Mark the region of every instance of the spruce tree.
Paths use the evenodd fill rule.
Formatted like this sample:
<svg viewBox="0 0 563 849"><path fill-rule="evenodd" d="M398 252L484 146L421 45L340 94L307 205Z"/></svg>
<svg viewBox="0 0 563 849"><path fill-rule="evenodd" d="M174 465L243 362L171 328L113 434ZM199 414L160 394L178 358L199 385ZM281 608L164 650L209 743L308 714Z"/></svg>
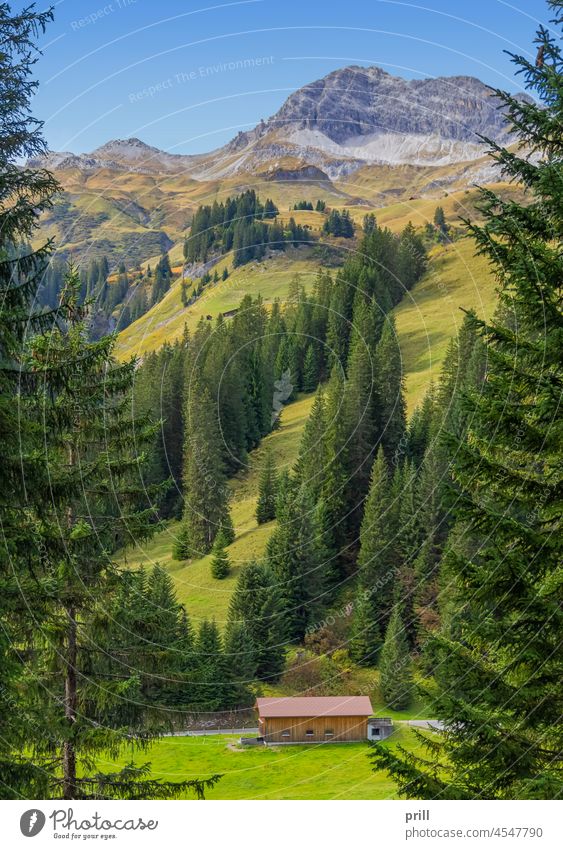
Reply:
<svg viewBox="0 0 563 849"><path fill-rule="evenodd" d="M399 572L397 558L397 544L396 540L398 529L397 512L394 490L391 485L383 451L380 447L372 470L369 494L365 502L364 514L360 531L360 549L358 557L358 593L360 598L367 597L361 607L365 625L368 604L371 608L370 621L378 626L379 634L370 625L369 632L375 636L375 641L368 655L373 658L382 638L390 613Z"/></svg>
<svg viewBox="0 0 563 849"><path fill-rule="evenodd" d="M378 653L382 642L380 626L370 592L359 588L354 603L353 618L351 636L349 646L349 653L352 660L360 665L367 666L375 665Z"/></svg>
<svg viewBox="0 0 563 849"><path fill-rule="evenodd" d="M330 303L328 311L327 334L327 347L329 354L329 368L345 371L347 366L348 350L352 325L352 314L353 288L341 270L337 276L331 288Z"/></svg>
<svg viewBox="0 0 563 849"><path fill-rule="evenodd" d="M273 452L269 449L266 453L259 479L258 486L258 497L256 511L256 519L259 525L274 520L276 513L276 502L277 476Z"/></svg>
<svg viewBox="0 0 563 849"><path fill-rule="evenodd" d="M431 434L431 429L435 408L435 392L434 385L431 384L425 395L421 404L415 409L410 418L408 427L407 446L407 455L414 463L417 468L421 465L426 450L428 446Z"/></svg>
<svg viewBox="0 0 563 849"><path fill-rule="evenodd" d="M409 706L413 690L412 669L408 643L399 606L395 605L386 632L379 663L380 681L380 689L382 697L386 705L395 710L402 710Z"/></svg>
<svg viewBox="0 0 563 849"><path fill-rule="evenodd" d="M393 315L388 315L385 320L382 335L377 348L376 355L379 390L379 412L381 423L381 440L388 463L396 466L405 452L402 448L404 442L406 447L406 406L404 394L404 382L402 358Z"/></svg>
<svg viewBox="0 0 563 849"><path fill-rule="evenodd" d="M234 542L236 537L235 530L232 520L231 514L229 509L227 509L219 523L219 531L224 537L226 545L230 545Z"/></svg>
<svg viewBox="0 0 563 849"><path fill-rule="evenodd" d="M362 504L368 490L371 469L375 456L375 447L379 438L377 386L375 376L375 363L373 343L375 328L373 307L359 292L354 311L354 322L348 364L348 377L345 396L343 400L346 429L347 455L347 473L346 496L348 514L347 519L348 538L355 544L361 520Z"/></svg>
<svg viewBox="0 0 563 849"><path fill-rule="evenodd" d="M323 454L326 458L325 470L322 476L322 485L321 494L330 516L330 523L332 528L335 552L335 565L337 572L341 575L345 572L350 558L346 543L346 492L348 453L349 447L346 437L347 431L345 417L345 398L346 386L341 370L334 368L326 392L326 431L323 443Z"/></svg>
<svg viewBox="0 0 563 849"><path fill-rule="evenodd" d="M56 410L49 410L54 387L46 384L35 399L48 435L43 458L51 479L51 493L59 492L53 502L51 522L57 526L61 549L52 569L58 586L44 643L37 650L37 672L43 684L42 709L51 734L36 745L37 754L52 763L52 795L68 799L102 796L137 798L141 793L158 794L157 783L146 778L146 767L125 769L112 775L99 773L96 761L107 751L119 752L124 745L142 747L151 735L150 728L132 722L117 728L112 717L112 706L119 708L129 687L136 688L137 676L129 666L126 675L104 674L91 661L93 626L103 612L107 597L121 581L121 574L110 553L117 546L150 538L155 528L152 500L159 497L159 487L146 487L142 479L142 456L136 452L153 437L156 428L145 419L130 419L130 396L135 370L135 361L119 364L112 358L115 337L106 337L94 342L88 342L85 323L79 318L43 337L33 338L30 355L35 373L56 369L65 377L56 390ZM65 285L77 300L80 284L78 275L71 268ZM172 796L186 788L188 784L167 785ZM160 581L164 594L169 584Z"/></svg>
<svg viewBox="0 0 563 849"><path fill-rule="evenodd" d="M144 444L151 431L139 420L136 433L127 415L134 363L120 367L111 360L113 338L90 344L86 339L82 280L72 271L59 294L59 305L36 313L32 306L51 246L19 250L21 239L30 237L57 184L47 170L21 169L20 160L45 153L40 124L29 115L29 102L36 85L28 79L36 52L34 40L51 18L51 12L37 13L31 7L12 17L7 3L0 7L1 56L0 137L0 234L1 346L0 381L3 445L1 518L5 545L0 562L2 633L0 640L0 764L5 795L32 798L163 798L192 789L200 796L208 782L190 781L174 785L149 778L147 765L137 768L132 765L106 776L99 771L99 757L127 745L141 748L152 735L148 729L106 727L106 712L120 700L116 684L104 677L104 688L90 670L93 622L123 578L111 562L111 550L133 536L145 537L152 512L144 510L134 472L141 470L131 445ZM28 671L20 663L25 655Z"/></svg>
<svg viewBox="0 0 563 849"><path fill-rule="evenodd" d="M283 670L285 658L285 645L287 638L286 625L276 579L270 568L263 564L252 562L242 568L237 585L230 602L228 626L238 623L245 626L255 650L256 676L259 680L270 681L278 680Z"/></svg>
<svg viewBox="0 0 563 849"><path fill-rule="evenodd" d="M40 716L34 716L34 675L26 676L22 648L31 652L34 638L48 615L48 600L54 589L47 568L48 555L57 548L56 534L52 541L39 515L50 502L49 482L40 459L42 430L31 418L26 409L35 392L35 381L25 361L25 341L27 334L48 333L59 318L67 318L63 298L59 310L35 310L34 302L48 263L51 245L19 250L16 246L30 242L38 225L38 213L47 209L58 186L52 175L43 170L21 167L21 161L46 153L41 123L30 115L30 102L38 84L30 78L36 57L36 39L52 18L52 11L38 13L31 7L14 16L6 4L0 5L0 269L0 429L2 436L2 462L0 466L0 518L3 540L0 552L0 769L3 798L45 798L48 794L48 774L32 755L36 736L44 737L44 727ZM27 601L33 597L33 615Z"/></svg>
<svg viewBox="0 0 563 849"><path fill-rule="evenodd" d="M563 743L560 639L563 627L560 593L562 446L561 388L563 384L561 357L562 314L561 304L563 213L563 140L560 130L563 105L563 59L560 46L563 12L561 0L550 2L558 35L540 27L537 35L538 59L535 63L519 55L512 58L539 100L525 100L500 91L496 95L507 111L509 125L523 144L539 153L536 160L520 149L507 149L490 141L493 158L500 162L509 177L526 185L530 202L525 205L482 189L483 226L469 225L480 252L487 256L497 274L501 308L489 323L470 319L487 347L488 365L483 388L464 397L469 431L462 440L448 440L457 495L455 510L457 523L442 566L451 588L454 613L442 634L433 639L438 665L432 696L433 715L445 722L446 732L430 745L428 758L380 751L375 754L376 767L387 769L398 783L400 793L411 798L490 799L554 799L563 796Z"/></svg>
<svg viewBox="0 0 563 849"><path fill-rule="evenodd" d="M231 621L226 624L224 643L225 666L227 671L226 700L229 707L242 708L250 706L254 699L250 686L256 675L256 653L251 634L244 622Z"/></svg>
<svg viewBox="0 0 563 849"><path fill-rule="evenodd" d="M309 612L307 584L307 575L310 564L306 560L306 552L301 547L301 535L303 522L309 517L303 517L299 505L293 481L285 492L281 491L277 501L276 512L277 524L267 544L266 554L268 564L275 575L279 586L279 592L285 616L288 638L297 641L301 640L305 633Z"/></svg>
<svg viewBox="0 0 563 849"><path fill-rule="evenodd" d="M424 535L415 494L417 481L416 474L413 464L406 462L401 469L402 486L399 498L398 511L398 528L396 540L396 550L399 570L395 590L395 599L400 600L403 621L410 645L414 645L416 633L416 625L414 611L414 596L417 588L415 581L415 562L420 552L420 548Z"/></svg>
<svg viewBox="0 0 563 849"><path fill-rule="evenodd" d="M227 684L227 677L226 666L221 636L215 620L203 620L200 625L196 646L198 671L197 703L200 710L207 711L215 711L220 710L224 707Z"/></svg>
<svg viewBox="0 0 563 849"><path fill-rule="evenodd" d="M198 558L209 552L217 534L228 513L228 498L229 494L222 457L221 442L216 410L207 388L197 383L187 389L184 464L184 515L173 554L179 559Z"/></svg>
<svg viewBox="0 0 563 849"><path fill-rule="evenodd" d="M318 499L322 491L327 471L327 428L325 399L323 389L319 387L309 415L305 424L299 446L299 454L294 469L298 482L306 485L313 498Z"/></svg>
<svg viewBox="0 0 563 849"><path fill-rule="evenodd" d="M227 552L226 553L227 540L222 530L220 530L215 539L212 550L211 573L214 578L220 580L226 578L230 572L230 565Z"/></svg>
<svg viewBox="0 0 563 849"><path fill-rule="evenodd" d="M316 389L318 382L318 369L315 342L311 342L307 347L303 364L302 379L302 388L304 392L312 392Z"/></svg>

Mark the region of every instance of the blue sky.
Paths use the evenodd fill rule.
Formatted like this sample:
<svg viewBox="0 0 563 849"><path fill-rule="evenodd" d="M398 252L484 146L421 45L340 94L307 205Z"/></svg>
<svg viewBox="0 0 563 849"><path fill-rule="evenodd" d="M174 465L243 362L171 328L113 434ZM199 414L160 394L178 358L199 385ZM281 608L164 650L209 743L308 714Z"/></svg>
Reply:
<svg viewBox="0 0 563 849"><path fill-rule="evenodd" d="M194 153L211 150L275 112L292 91L340 66L377 64L391 73L406 77L473 75L494 86L515 90L521 88L504 49L530 56L537 22L549 22L548 5L542 0L474 0L469 4L450 0L421 0L417 3L388 0L252 0L226 3L197 0L60 0L55 5L55 20L40 41L43 53L35 68L40 85L34 104L34 113L45 122L45 135L52 150L90 151L111 138L139 137L145 142L175 153Z"/></svg>

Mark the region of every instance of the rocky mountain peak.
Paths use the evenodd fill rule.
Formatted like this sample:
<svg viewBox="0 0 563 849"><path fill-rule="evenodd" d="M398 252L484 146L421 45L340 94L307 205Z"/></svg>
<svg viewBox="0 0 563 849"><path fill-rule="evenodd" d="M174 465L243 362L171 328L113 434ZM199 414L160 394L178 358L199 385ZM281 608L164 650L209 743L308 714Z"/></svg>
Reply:
<svg viewBox="0 0 563 849"><path fill-rule="evenodd" d="M89 156L95 158L103 159L104 158L111 159L119 157L135 159L147 157L151 155L159 155L163 152L157 148L149 145L135 137L125 139L119 139L111 140L93 151Z"/></svg>
<svg viewBox="0 0 563 849"><path fill-rule="evenodd" d="M87 155L50 154L46 165L57 168L105 168L148 172L183 172L201 180L230 177L236 174L278 172L290 158L294 168L311 167L319 169L331 179L339 179L368 164L402 164L440 166L479 159L485 153L478 136L486 136L502 143L510 141L509 128L494 92L476 77L456 76L405 80L377 66L352 65L333 71L293 92L274 115L248 132L240 132L224 147L211 153L192 156L169 154L134 138L111 140Z"/></svg>
<svg viewBox="0 0 563 849"><path fill-rule="evenodd" d="M283 106L268 122L270 128L290 127L294 130L316 130L340 145L358 137L390 132L399 133L434 135L458 141L476 141L476 132L498 138L506 134L506 124L490 88L476 78L463 76L408 80L392 75L378 67L350 66L330 73L326 76L303 87L289 96Z"/></svg>

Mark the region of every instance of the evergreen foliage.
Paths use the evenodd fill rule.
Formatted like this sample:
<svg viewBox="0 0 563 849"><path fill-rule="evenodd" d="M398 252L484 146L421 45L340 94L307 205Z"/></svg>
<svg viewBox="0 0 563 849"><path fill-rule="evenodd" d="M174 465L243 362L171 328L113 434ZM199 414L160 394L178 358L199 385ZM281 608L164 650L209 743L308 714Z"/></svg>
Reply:
<svg viewBox="0 0 563 849"><path fill-rule="evenodd" d="M429 693L434 715L443 720L447 731L429 745L428 758L379 750L373 755L376 767L388 770L408 798L495 799L560 798L563 793L561 753L563 749L560 640L563 622L560 602L562 390L561 341L563 322L561 311L561 266L563 145L560 132L563 68L559 37L540 27L536 40L543 60L533 64L521 55L512 57L540 102L496 92L507 111L510 125L524 143L539 153L538 160L490 141L493 156L511 177L526 185L530 202L525 206L514 200L504 200L491 190L481 190L484 225L468 225L480 252L490 259L499 280L500 307L489 324L469 316L465 335L460 338L459 361L468 361L462 348L472 331L481 340L472 347L476 358L482 343L487 346L486 368L469 369L468 382L481 378L479 392L465 389L445 444L450 453L455 491L455 520L441 565L448 589L441 600L444 626L429 639L436 665L435 683ZM554 27L563 28L563 7L560 0L553 0Z"/></svg>
<svg viewBox="0 0 563 849"><path fill-rule="evenodd" d="M258 485L258 496L256 512L256 518L259 525L275 519L277 482L277 474L273 455L270 450L266 454Z"/></svg>
<svg viewBox="0 0 563 849"><path fill-rule="evenodd" d="M368 665L374 662L389 616L397 578L397 566L395 546L396 524L396 513L390 490L389 474L381 447L372 469L369 493L366 502L360 532L360 548L358 558L359 573L358 590L354 620L352 650L357 661Z"/></svg>
<svg viewBox="0 0 563 849"><path fill-rule="evenodd" d="M382 649L379 665L381 694L386 705L395 710L401 710L407 708L411 699L413 688L411 661L408 644L399 607L395 606L388 624Z"/></svg>
<svg viewBox="0 0 563 849"><path fill-rule="evenodd" d="M187 262L207 261L209 256L234 251L233 266L237 267L255 259L260 259L264 256L268 244L283 249L286 239L284 233L276 223L266 224L266 220L276 218L278 210L272 200L267 198L263 205L254 190L248 190L237 196L226 199L225 203L216 201L211 205L200 206L194 215L189 236L184 245L184 255Z"/></svg>
<svg viewBox="0 0 563 849"><path fill-rule="evenodd" d="M43 465L35 459L40 451L41 433L25 411L32 400L35 388L33 377L25 362L25 341L27 333L46 333L57 324L57 313L46 311L42 316L31 306L47 268L51 247L48 243L35 250L17 247L29 244L36 230L38 213L48 208L58 186L53 176L43 170L21 169L20 161L46 152L41 123L30 115L30 101L38 85L30 78L35 57L35 40L52 18L52 12L37 13L31 8L13 16L6 3L0 7L0 154L0 424L2 436L2 463L0 469L0 515L3 537L0 558L0 769L4 798L45 798L48 794L48 775L32 754L40 726L33 707L34 695L31 678L22 662L22 653L14 647L31 648L34 630L40 630L48 615L48 598L54 589L43 563L57 545L42 537L39 515L51 499ZM26 600L29 593L35 600L32 618ZM22 705L22 693L27 691L28 700Z"/></svg>
<svg viewBox="0 0 563 849"><path fill-rule="evenodd" d="M401 461L401 448L406 438L406 406L404 394L404 383L403 366L400 348L393 316L387 316L376 352L376 365L379 391L378 396L379 413L381 424L381 441L387 460L390 465L396 466Z"/></svg>
<svg viewBox="0 0 563 849"><path fill-rule="evenodd" d="M211 573L214 578L220 580L228 576L230 572L230 566L226 550L227 540L223 531L219 530L214 542L212 552Z"/></svg>
<svg viewBox="0 0 563 849"><path fill-rule="evenodd" d="M183 482L184 510L181 529L175 550L175 556L179 559L198 558L209 552L217 534L228 513L228 501L229 493L222 456L220 431L215 407L207 388L195 383L190 389L186 402Z"/></svg>
<svg viewBox="0 0 563 849"><path fill-rule="evenodd" d="M230 603L227 633L235 624L244 626L254 650L255 675L258 680L269 681L277 681L283 670L285 655L285 645L287 634L277 582L270 568L264 564L252 562L245 565L242 570Z"/></svg>
<svg viewBox="0 0 563 849"><path fill-rule="evenodd" d="M323 225L323 232L337 237L350 238L354 237L354 224L347 209L340 211L332 209Z"/></svg>

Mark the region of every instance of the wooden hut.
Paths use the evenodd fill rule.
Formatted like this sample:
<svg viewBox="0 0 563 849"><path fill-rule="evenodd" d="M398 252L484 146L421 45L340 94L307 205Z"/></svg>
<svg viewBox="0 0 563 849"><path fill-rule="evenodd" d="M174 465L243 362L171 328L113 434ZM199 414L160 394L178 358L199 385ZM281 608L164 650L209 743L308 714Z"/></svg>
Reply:
<svg viewBox="0 0 563 849"><path fill-rule="evenodd" d="M267 743L284 744L334 742L354 742L365 741L368 737L368 719L373 712L369 696L339 696L337 697L301 697L259 698L256 703L259 725L259 736Z"/></svg>

